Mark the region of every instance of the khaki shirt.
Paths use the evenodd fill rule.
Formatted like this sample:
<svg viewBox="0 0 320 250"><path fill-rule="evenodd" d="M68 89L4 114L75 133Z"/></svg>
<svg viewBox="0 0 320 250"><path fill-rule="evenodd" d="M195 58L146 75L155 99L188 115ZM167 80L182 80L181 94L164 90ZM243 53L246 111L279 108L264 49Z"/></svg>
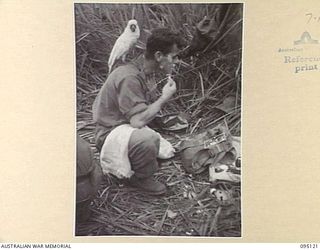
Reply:
<svg viewBox="0 0 320 250"><path fill-rule="evenodd" d="M155 89L151 90L146 83L147 82L147 78L142 69L143 63L143 57L141 57L136 60L128 64L120 66L113 71L108 77L97 96L93 105L93 119L96 124L95 142L98 149L100 152L106 137L113 128L122 124L129 124L132 116L146 110L149 104L156 100L156 96Z"/></svg>

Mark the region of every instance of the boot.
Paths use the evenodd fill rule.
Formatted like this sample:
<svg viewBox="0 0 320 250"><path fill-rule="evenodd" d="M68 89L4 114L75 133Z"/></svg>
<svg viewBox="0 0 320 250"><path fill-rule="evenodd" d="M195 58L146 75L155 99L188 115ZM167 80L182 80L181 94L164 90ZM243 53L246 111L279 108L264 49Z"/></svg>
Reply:
<svg viewBox="0 0 320 250"><path fill-rule="evenodd" d="M165 193L166 193L167 189L165 185L160 182L156 180L155 180L153 176L146 178L138 178L134 176L132 176L129 180L128 184L131 186L139 189L146 193L150 194L151 195L161 195Z"/></svg>

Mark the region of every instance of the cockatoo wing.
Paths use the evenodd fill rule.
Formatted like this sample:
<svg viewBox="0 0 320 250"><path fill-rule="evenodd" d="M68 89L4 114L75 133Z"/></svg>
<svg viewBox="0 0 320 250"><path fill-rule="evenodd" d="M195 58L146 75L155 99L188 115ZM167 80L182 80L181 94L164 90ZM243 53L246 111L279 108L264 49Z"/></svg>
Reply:
<svg viewBox="0 0 320 250"><path fill-rule="evenodd" d="M137 41L137 39L129 34L125 34L125 33L118 38L111 52L108 63L109 68L109 72L111 70L113 65L115 61L128 52L132 45L133 46Z"/></svg>
<svg viewBox="0 0 320 250"><path fill-rule="evenodd" d="M126 53L129 49L130 48L128 43L126 43L124 34L122 34L116 41L110 54L108 62L109 69L109 73L110 72L113 65L116 60L120 58L122 54Z"/></svg>

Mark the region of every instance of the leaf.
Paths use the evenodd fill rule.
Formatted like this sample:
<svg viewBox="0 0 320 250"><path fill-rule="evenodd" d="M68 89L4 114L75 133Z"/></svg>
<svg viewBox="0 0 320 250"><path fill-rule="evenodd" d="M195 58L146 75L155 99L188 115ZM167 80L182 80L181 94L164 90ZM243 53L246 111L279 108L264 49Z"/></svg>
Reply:
<svg viewBox="0 0 320 250"><path fill-rule="evenodd" d="M152 33L149 29L143 29L143 31L149 35L153 34Z"/></svg>

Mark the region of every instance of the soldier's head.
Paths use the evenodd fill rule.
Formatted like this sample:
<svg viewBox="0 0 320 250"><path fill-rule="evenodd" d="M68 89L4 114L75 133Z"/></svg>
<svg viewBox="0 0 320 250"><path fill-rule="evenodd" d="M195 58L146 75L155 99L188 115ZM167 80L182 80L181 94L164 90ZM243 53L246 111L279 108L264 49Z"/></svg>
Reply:
<svg viewBox="0 0 320 250"><path fill-rule="evenodd" d="M167 74L171 74L174 64L178 62L178 54L183 45L183 41L178 34L166 28L159 28L153 30L150 36L147 41L146 46L145 58L148 60L154 60L157 64L160 70L164 71Z"/></svg>

